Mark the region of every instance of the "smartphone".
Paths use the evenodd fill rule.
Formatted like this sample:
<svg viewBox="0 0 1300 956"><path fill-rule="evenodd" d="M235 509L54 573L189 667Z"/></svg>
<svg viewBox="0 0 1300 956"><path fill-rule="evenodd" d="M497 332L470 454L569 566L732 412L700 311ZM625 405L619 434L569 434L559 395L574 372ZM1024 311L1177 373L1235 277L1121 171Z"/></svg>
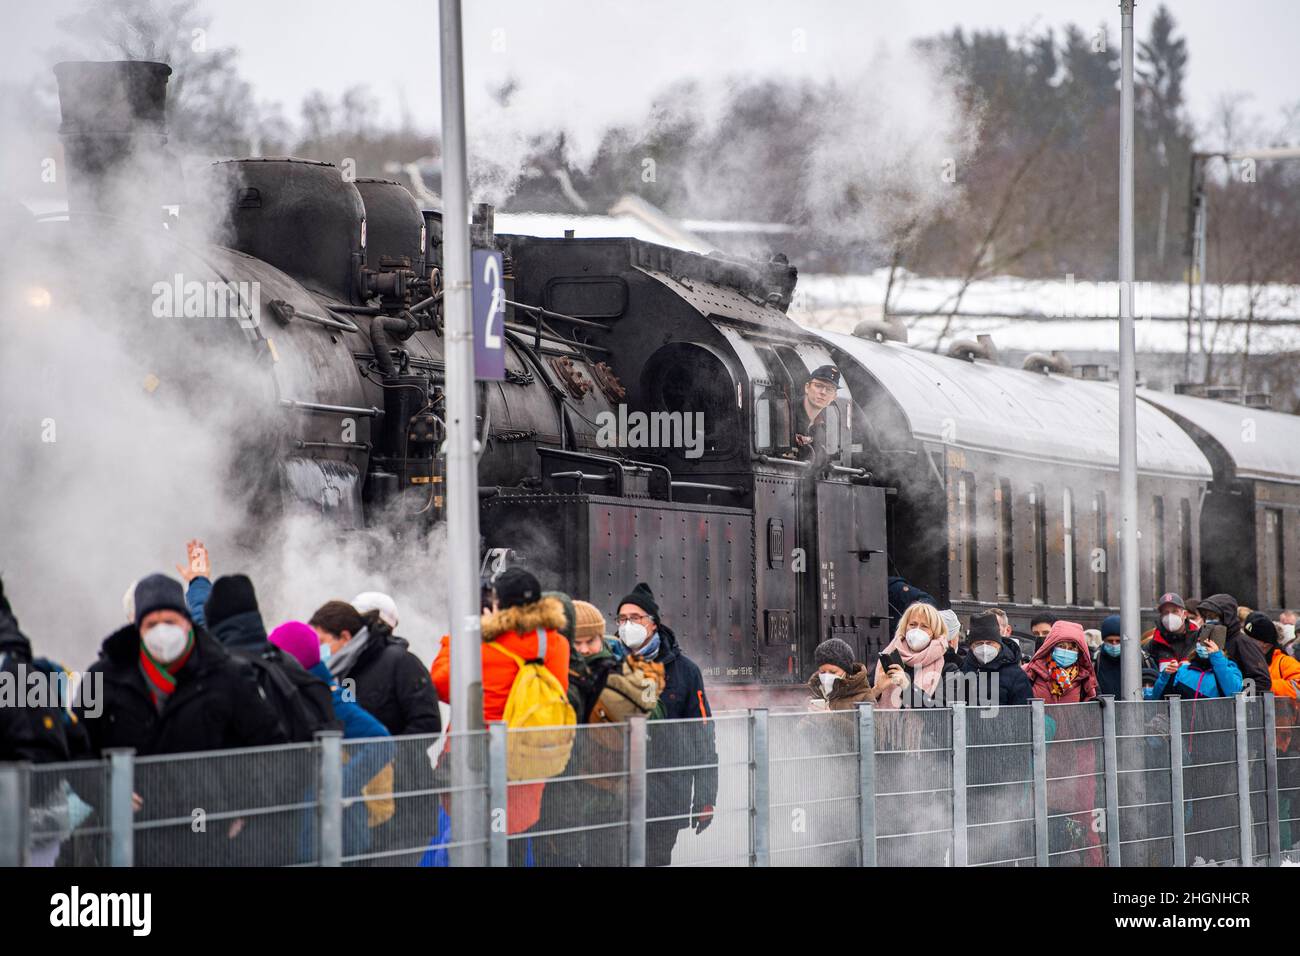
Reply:
<svg viewBox="0 0 1300 956"><path fill-rule="evenodd" d="M891 666L904 666L900 655L897 650L894 651L881 653L880 658L883 670L887 673Z"/></svg>

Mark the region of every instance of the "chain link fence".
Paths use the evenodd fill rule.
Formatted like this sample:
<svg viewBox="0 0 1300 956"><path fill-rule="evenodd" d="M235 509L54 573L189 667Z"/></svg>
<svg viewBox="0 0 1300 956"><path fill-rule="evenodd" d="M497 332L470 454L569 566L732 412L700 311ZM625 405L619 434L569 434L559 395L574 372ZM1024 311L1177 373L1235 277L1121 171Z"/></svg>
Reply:
<svg viewBox="0 0 1300 956"><path fill-rule="evenodd" d="M36 766L0 764L0 864L44 866L768 866L1100 866L1271 865L1300 861L1300 719L1294 700L1261 698L1156 701L936 709L718 713L713 718L509 731L503 724L470 733L350 740L326 733L310 744L164 756L112 752L101 761Z"/></svg>

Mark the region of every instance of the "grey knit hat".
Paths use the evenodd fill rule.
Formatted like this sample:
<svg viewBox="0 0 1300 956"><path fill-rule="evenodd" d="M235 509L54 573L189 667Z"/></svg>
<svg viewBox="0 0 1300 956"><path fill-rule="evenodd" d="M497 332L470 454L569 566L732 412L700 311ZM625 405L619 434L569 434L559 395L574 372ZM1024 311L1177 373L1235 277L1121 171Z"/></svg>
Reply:
<svg viewBox="0 0 1300 956"><path fill-rule="evenodd" d="M832 664L838 666L847 673L851 670L854 662L854 653L852 647L842 639L836 638L831 638L819 644L815 649L814 662L818 668L825 664Z"/></svg>

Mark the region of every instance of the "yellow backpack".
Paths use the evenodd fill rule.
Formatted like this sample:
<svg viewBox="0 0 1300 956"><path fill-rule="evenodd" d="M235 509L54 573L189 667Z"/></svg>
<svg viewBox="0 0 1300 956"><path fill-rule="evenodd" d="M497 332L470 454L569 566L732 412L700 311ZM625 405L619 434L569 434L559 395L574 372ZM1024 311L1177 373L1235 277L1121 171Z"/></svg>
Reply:
<svg viewBox="0 0 1300 956"><path fill-rule="evenodd" d="M514 661L519 668L508 696L503 716L509 730L507 741L508 780L532 780L555 776L561 773L568 763L576 734L576 715L560 682L544 665L547 646L546 630L538 629L538 659L527 662L493 640L489 645Z"/></svg>

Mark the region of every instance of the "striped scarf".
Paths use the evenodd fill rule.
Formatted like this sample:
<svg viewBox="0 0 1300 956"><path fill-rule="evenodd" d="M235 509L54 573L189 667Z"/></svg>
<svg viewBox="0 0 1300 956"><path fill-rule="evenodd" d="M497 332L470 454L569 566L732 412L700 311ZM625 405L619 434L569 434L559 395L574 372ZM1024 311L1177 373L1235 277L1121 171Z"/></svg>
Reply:
<svg viewBox="0 0 1300 956"><path fill-rule="evenodd" d="M140 644L140 667L152 700L156 708L160 711L176 687L176 675L188 660L194 648L194 637L192 629L186 647L179 659L169 665L164 665L153 658L142 640Z"/></svg>

